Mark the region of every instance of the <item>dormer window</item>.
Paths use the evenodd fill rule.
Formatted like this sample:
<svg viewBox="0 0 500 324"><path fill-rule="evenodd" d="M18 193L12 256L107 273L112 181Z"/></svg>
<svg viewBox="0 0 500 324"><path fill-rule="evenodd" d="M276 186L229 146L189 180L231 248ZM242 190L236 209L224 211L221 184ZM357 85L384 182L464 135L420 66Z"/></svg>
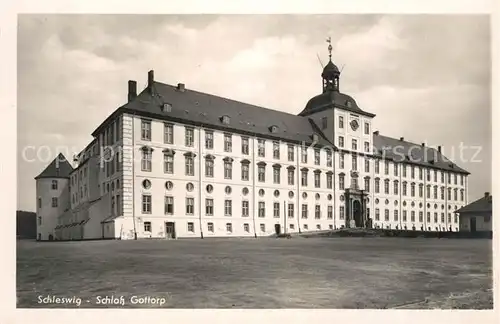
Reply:
<svg viewBox="0 0 500 324"><path fill-rule="evenodd" d="M274 125L269 128L269 129L271 133L276 133L278 131L278 127L275 125Z"/></svg>
<svg viewBox="0 0 500 324"><path fill-rule="evenodd" d="M221 117L221 122L224 124L229 124L230 122L230 117L226 115L225 115Z"/></svg>
<svg viewBox="0 0 500 324"><path fill-rule="evenodd" d="M350 108L352 105L351 101L349 100L346 101L346 106Z"/></svg>
<svg viewBox="0 0 500 324"><path fill-rule="evenodd" d="M164 103L162 106L162 111L165 112L171 112L172 110L172 105L169 103Z"/></svg>

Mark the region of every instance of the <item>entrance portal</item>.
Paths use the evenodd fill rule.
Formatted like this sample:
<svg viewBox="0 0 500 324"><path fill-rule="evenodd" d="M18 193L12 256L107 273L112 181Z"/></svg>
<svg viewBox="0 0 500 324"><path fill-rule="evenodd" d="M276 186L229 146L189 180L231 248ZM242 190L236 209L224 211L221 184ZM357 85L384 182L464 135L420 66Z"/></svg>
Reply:
<svg viewBox="0 0 500 324"><path fill-rule="evenodd" d="M355 223L355 227L360 228L360 227L364 227L363 224L362 214L361 205L359 201L358 200L354 200L353 205L353 218Z"/></svg>
<svg viewBox="0 0 500 324"><path fill-rule="evenodd" d="M281 233L281 225L279 224L275 224L275 232L278 237Z"/></svg>
<svg viewBox="0 0 500 324"><path fill-rule="evenodd" d="M175 227L175 222L166 222L165 225L165 235L167 239L174 239L176 238Z"/></svg>

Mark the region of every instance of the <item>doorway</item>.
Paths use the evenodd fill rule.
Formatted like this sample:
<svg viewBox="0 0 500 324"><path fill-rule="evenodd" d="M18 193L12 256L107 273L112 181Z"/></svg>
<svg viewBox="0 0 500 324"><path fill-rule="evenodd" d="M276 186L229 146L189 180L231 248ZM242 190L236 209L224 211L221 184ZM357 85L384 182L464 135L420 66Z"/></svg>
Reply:
<svg viewBox="0 0 500 324"><path fill-rule="evenodd" d="M355 223L355 227L359 228L362 227L363 227L363 223L361 206L360 202L358 200L354 200L353 205L353 218Z"/></svg>
<svg viewBox="0 0 500 324"><path fill-rule="evenodd" d="M476 219L475 217L471 217L470 220L470 228L471 232L476 232Z"/></svg>
<svg viewBox="0 0 500 324"><path fill-rule="evenodd" d="M53 241L53 235L51 234L49 234L48 239L49 241Z"/></svg>
<svg viewBox="0 0 500 324"><path fill-rule="evenodd" d="M166 238L169 239L174 239L176 238L175 227L175 222L166 222L165 225L165 230L166 228L165 234L166 232Z"/></svg>
<svg viewBox="0 0 500 324"><path fill-rule="evenodd" d="M279 224L275 224L275 232L278 237L281 233L281 225Z"/></svg>

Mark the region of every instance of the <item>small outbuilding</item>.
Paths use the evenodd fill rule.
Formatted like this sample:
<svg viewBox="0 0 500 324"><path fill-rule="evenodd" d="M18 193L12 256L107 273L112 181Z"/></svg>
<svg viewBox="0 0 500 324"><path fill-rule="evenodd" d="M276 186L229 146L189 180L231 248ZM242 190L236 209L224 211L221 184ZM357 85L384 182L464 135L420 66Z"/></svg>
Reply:
<svg viewBox="0 0 500 324"><path fill-rule="evenodd" d="M489 192L486 192L483 197L471 203L456 211L460 216L460 231L469 232L492 232L492 197Z"/></svg>

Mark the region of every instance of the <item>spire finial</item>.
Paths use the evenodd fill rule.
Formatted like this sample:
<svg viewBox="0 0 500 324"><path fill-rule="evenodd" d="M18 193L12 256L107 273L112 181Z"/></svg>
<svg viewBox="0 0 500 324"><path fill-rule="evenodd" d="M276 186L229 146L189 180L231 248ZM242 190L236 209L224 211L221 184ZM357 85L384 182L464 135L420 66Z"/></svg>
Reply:
<svg viewBox="0 0 500 324"><path fill-rule="evenodd" d="M329 55L329 59L331 62L332 51L333 47L332 49L331 41L331 37L329 36L326 40L327 43L329 43L328 47Z"/></svg>

